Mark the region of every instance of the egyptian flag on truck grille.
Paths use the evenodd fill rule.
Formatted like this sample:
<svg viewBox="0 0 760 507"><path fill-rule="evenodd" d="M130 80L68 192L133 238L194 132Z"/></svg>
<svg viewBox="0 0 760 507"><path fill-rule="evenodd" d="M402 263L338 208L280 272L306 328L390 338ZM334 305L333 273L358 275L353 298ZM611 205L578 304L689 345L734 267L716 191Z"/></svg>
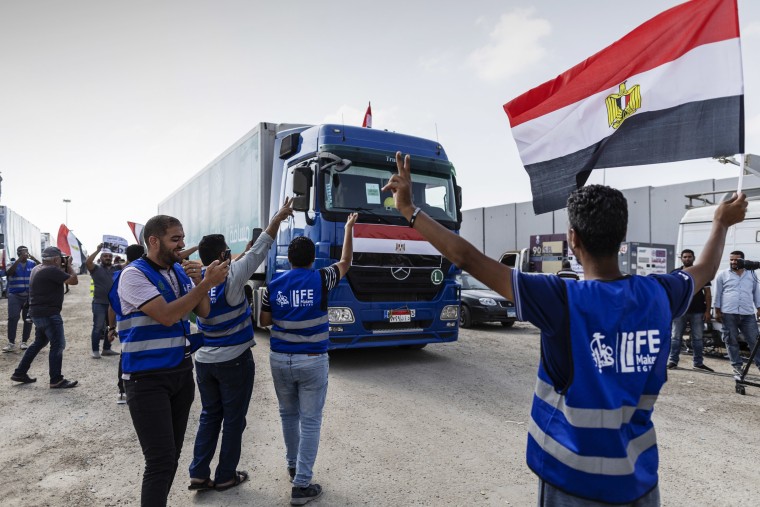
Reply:
<svg viewBox="0 0 760 507"><path fill-rule="evenodd" d="M661 163L736 154L744 152L743 81L738 19L736 0L693 0L672 8L651 19L610 46L552 80L533 89L504 105L521 158L531 180L534 208L536 214L564 208L569 193L584 185L593 169Z"/></svg>
<svg viewBox="0 0 760 507"><path fill-rule="evenodd" d="M414 229L404 226L361 224L356 223L353 229L353 266L376 267L399 267L422 268L431 267L440 268L442 263L442 255Z"/></svg>

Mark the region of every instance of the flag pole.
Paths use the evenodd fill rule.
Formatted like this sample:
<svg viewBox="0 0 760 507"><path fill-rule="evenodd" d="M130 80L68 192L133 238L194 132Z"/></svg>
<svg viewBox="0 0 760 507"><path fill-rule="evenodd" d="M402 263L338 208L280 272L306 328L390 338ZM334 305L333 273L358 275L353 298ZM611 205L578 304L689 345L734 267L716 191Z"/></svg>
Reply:
<svg viewBox="0 0 760 507"><path fill-rule="evenodd" d="M745 167L745 156L742 152L742 154L740 154L739 175L738 179L737 196L742 191L744 171Z"/></svg>

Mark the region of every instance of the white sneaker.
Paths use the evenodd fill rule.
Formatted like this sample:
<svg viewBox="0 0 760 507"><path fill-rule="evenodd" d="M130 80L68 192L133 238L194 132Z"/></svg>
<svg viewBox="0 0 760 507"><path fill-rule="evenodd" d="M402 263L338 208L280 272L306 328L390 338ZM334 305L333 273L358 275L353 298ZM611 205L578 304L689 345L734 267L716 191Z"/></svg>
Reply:
<svg viewBox="0 0 760 507"><path fill-rule="evenodd" d="M117 399L116 403L119 404L126 404L126 394L124 393L120 393Z"/></svg>
<svg viewBox="0 0 760 507"><path fill-rule="evenodd" d="M11 352L15 352L16 350L16 345L15 343L11 343L9 342L6 346L2 348L2 352L6 353Z"/></svg>
<svg viewBox="0 0 760 507"><path fill-rule="evenodd" d="M97 351L92 351L91 354L92 358L97 359L101 359L101 356L99 352Z"/></svg>
<svg viewBox="0 0 760 507"><path fill-rule="evenodd" d="M22 350L26 350L27 349L29 345L28 346L27 342L22 342L20 346L21 351Z"/></svg>

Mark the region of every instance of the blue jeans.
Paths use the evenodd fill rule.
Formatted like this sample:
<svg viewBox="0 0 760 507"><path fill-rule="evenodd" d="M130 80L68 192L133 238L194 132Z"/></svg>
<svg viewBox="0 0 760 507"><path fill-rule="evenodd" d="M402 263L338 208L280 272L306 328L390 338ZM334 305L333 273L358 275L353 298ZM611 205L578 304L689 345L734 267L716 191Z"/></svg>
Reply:
<svg viewBox="0 0 760 507"><path fill-rule="evenodd" d="M8 341L11 343L15 343L18 322L22 314L22 310L28 299L28 294L19 295L21 294L8 293ZM31 335L32 323L24 321L22 333L22 341L26 343Z"/></svg>
<svg viewBox="0 0 760 507"><path fill-rule="evenodd" d="M35 328L35 340L25 352L14 374L20 376L27 374L33 361L37 355L46 345L50 344L49 359L49 367L50 383L53 384L57 383L63 379L62 371L62 358L65 347L65 340L63 322L61 314L44 317L32 317Z"/></svg>
<svg viewBox="0 0 760 507"><path fill-rule="evenodd" d="M687 313L677 318L672 321L671 349L668 361L673 363L678 364L682 341L682 337L687 320L689 322L691 330L691 343L693 350L693 365L698 366L703 364L703 338L704 312L700 313Z"/></svg>
<svg viewBox="0 0 760 507"><path fill-rule="evenodd" d="M251 350L249 349L235 359L218 363L204 363L196 361L197 384L202 403L202 410L195 442L193 459L189 469L190 477L200 479L210 478L210 464L215 452L220 431L223 427L220 453L214 479L215 483L225 483L234 479L241 452L242 435L246 425L246 417L254 385L255 365Z"/></svg>
<svg viewBox="0 0 760 507"><path fill-rule="evenodd" d="M303 488L310 484L313 474L313 466L316 460L319 443L323 410L325 402L328 384L329 358L327 354L310 355L306 354L289 354L270 352L271 372L278 401L286 449L287 467L297 469L292 485Z"/></svg>
<svg viewBox="0 0 760 507"><path fill-rule="evenodd" d="M573 496L547 483L539 478L538 507L604 507L612 504L602 503ZM648 493L633 502L626 504L614 504L620 507L660 507L660 499L659 486L657 485Z"/></svg>
<svg viewBox="0 0 760 507"><path fill-rule="evenodd" d="M95 353L99 351L99 344L100 340L103 340L103 350L108 350L111 348L111 344L105 336L105 331L109 304L92 302L93 326L91 337L92 349Z"/></svg>
<svg viewBox="0 0 760 507"><path fill-rule="evenodd" d="M751 350L754 347L758 337L758 328L756 318L754 314L744 315L722 313L723 325L728 332L723 334L723 339L725 343L731 365L735 367L741 368L743 363L740 354L740 349L738 343L738 332L741 331ZM755 362L760 368L760 353L755 358Z"/></svg>

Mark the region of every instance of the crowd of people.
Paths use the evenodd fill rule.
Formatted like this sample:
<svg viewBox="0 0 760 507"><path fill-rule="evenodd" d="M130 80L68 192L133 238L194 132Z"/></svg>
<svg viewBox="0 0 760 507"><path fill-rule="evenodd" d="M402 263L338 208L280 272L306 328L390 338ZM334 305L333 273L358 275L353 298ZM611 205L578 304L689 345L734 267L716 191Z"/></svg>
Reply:
<svg viewBox="0 0 760 507"><path fill-rule="evenodd" d="M666 370L677 366L684 323L691 323L695 369L711 370L702 362L701 324L710 315L710 281L716 276L728 227L743 220L747 204L743 193L718 206L710 236L698 261L690 251L681 252L682 267L669 275L629 276L621 274L616 253L627 231L628 213L625 196L613 188L593 184L579 189L568 198L569 243L585 274L579 281L568 265L558 277L521 273L483 255L479 250L432 219L412 202L410 158L396 154L397 170L384 189L393 192L396 208L418 232L452 262L516 304L518 318L536 325L541 331L541 358L528 431L527 465L539 476L539 505L659 505L657 442L651 417L656 397L666 380ZM120 343L120 403L125 399L145 460L141 494L142 505L165 505L176 474L197 382L202 407L189 472L188 489L224 491L249 481L250 473L238 469L243 434L255 376L253 321L244 286L265 258L281 222L293 214L289 199L272 219L267 229L234 260L223 234L205 235L196 248L201 261L189 260L181 221L161 214L147 221L144 231L146 247L129 246L126 265L114 265L112 253L97 249L85 262L94 282L93 301L92 358L116 354L110 343L117 336ZM328 384L329 359L328 294L349 271L352 257L352 230L358 216L352 213L347 219L340 261L328 267L314 270L315 244L307 237L295 237L287 249L292 269L272 278L264 294L259 324L270 327L270 365L281 420L292 505L303 505L323 495L321 486L312 481ZM10 379L26 384L37 381L27 373L36 355L50 342L50 388L75 388L77 381L64 378L61 365L65 341L61 310L65 285L79 283L69 261L55 246L44 249L40 265L23 250L9 272L13 307L9 300L9 351L15 350L16 325L27 300L36 335ZM756 314L760 316L760 290L756 279L735 264L742 252L731 252L731 268L716 278L715 311L727 330L727 344L733 367L742 365L735 339L740 328L752 345L757 337ZM22 349L32 330L24 320ZM191 332L190 313L197 315L197 333ZM221 435L216 469L210 469Z"/></svg>

